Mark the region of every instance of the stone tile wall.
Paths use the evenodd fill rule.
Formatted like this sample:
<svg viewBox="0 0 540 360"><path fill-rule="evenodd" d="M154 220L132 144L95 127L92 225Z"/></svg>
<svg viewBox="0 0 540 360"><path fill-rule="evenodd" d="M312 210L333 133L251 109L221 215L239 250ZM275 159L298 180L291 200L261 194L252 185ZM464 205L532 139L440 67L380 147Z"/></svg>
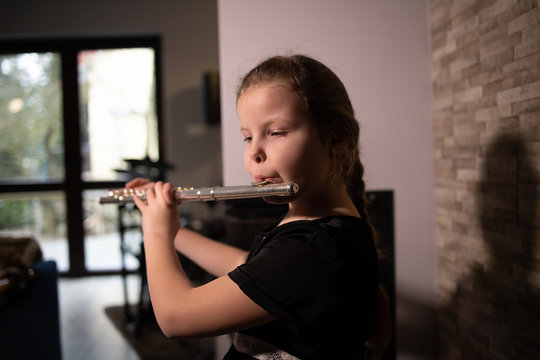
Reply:
<svg viewBox="0 0 540 360"><path fill-rule="evenodd" d="M439 319L440 359L540 359L540 3L536 0L431 0L429 13L431 41L435 162L437 296Z"/></svg>

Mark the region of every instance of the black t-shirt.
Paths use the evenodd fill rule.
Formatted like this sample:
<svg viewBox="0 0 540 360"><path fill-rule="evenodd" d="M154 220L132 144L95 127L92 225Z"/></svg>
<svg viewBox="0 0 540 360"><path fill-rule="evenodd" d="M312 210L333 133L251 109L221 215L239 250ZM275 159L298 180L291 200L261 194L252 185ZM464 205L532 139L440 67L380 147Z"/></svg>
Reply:
<svg viewBox="0 0 540 360"><path fill-rule="evenodd" d="M253 244L246 262L229 273L229 277L254 301L279 319L267 324L246 330L241 333L257 338L301 359L352 359L365 357L363 347L373 325L377 299L378 273L378 261L375 247L368 224L362 219L349 216L333 216L310 221L295 221L279 226L268 232L259 234ZM234 359L231 353L226 359Z"/></svg>

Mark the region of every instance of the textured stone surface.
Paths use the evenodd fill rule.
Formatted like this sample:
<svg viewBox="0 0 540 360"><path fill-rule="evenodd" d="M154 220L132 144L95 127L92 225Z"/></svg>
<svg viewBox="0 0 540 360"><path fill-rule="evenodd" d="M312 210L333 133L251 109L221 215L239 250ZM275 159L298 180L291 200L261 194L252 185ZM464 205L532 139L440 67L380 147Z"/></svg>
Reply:
<svg viewBox="0 0 540 360"><path fill-rule="evenodd" d="M540 9L538 0L431 0L430 5L430 21L433 95L433 128L435 152L435 169L437 294L440 336L440 359L531 359L540 357Z"/></svg>

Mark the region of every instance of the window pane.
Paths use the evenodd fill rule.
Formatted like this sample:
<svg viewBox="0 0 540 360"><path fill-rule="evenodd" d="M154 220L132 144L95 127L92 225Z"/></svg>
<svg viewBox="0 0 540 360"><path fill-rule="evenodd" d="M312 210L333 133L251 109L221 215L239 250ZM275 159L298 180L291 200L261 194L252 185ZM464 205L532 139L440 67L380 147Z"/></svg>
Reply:
<svg viewBox="0 0 540 360"><path fill-rule="evenodd" d="M154 161L158 161L158 136L155 103L154 50L149 48L135 48L131 49L95 50L79 52L79 79L81 99L81 114L83 171L82 178L87 181L118 180L119 176L115 169L125 169L124 159L141 159L148 157Z"/></svg>
<svg viewBox="0 0 540 360"><path fill-rule="evenodd" d="M116 270L121 269L122 262L120 246L121 242L118 228L119 207L115 205L101 205L97 202L97 198L106 194L106 190L89 190L84 192L84 208L85 218L84 222L85 234L85 247L86 267L89 271L96 270ZM138 253L142 239L141 231L138 226L125 232L124 245L135 253ZM124 226L140 224L140 213L133 207L132 211L125 211L123 215ZM127 254L124 258L126 262L126 269L138 269L138 262L134 256Z"/></svg>
<svg viewBox="0 0 540 360"><path fill-rule="evenodd" d="M8 193L0 194L0 235L5 236L30 236L36 239L40 245L45 259L56 261L59 271L66 271L69 269L68 246L66 238L66 220L65 201L63 193L55 192L39 193Z"/></svg>
<svg viewBox="0 0 540 360"><path fill-rule="evenodd" d="M0 182L47 181L61 181L64 176L64 151L62 117L62 103L60 71L60 55L53 53L27 53L21 54L0 56Z"/></svg>

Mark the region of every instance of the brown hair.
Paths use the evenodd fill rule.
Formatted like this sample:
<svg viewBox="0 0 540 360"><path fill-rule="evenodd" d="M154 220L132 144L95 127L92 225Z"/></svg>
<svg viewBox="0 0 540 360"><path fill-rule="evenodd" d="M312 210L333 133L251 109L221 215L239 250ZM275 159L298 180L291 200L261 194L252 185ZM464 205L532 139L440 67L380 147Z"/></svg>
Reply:
<svg viewBox="0 0 540 360"><path fill-rule="evenodd" d="M298 95L305 112L312 121L322 141L327 144L337 158L339 166L336 170L335 176L344 178L348 193L360 214L370 225L374 239L376 239L376 233L369 219L365 193L364 168L360 160L359 145L359 137L360 129L349 97L344 85L334 72L319 61L303 55L275 56L263 61L245 75L240 84L237 94L237 100L249 88L256 85L277 81L281 82L293 92ZM368 345L374 348L374 355L380 355L389 342L390 334L390 322L388 300L382 289L379 285L377 311L377 323Z"/></svg>
<svg viewBox="0 0 540 360"><path fill-rule="evenodd" d="M237 99L241 96L244 91L254 85L275 81L281 81L293 92L298 95L306 113L313 122L322 141L335 150L338 157L337 163L341 165L337 170L336 176L342 176L346 182L347 190L362 217L368 218L363 177L364 169L360 161L358 145L360 127L354 116L354 111L345 87L337 76L325 65L311 58L300 55L295 55L288 57L278 56L267 59L254 68L243 79L238 90Z"/></svg>

